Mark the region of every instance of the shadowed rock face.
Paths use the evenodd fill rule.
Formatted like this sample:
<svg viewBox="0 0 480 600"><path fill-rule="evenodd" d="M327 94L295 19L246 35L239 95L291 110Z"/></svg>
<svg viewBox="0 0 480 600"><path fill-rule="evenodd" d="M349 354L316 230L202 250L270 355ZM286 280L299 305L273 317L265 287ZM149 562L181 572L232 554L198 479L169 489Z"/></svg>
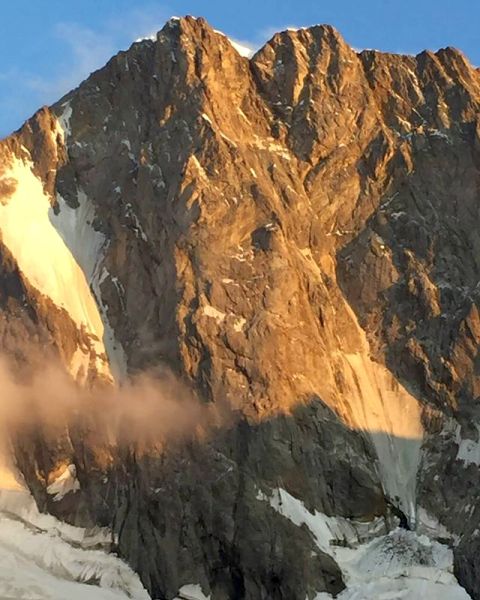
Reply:
<svg viewBox="0 0 480 600"><path fill-rule="evenodd" d="M132 449L103 463L74 426L65 435L69 443L55 444L47 435L25 436L17 442L17 459L40 505L75 523L110 525L118 537L117 549L139 573L153 597L173 598L182 585L197 581L217 599L304 599L324 590L335 594L343 588L342 576L332 557L318 550L305 529L297 528L259 500L258 494L280 487L324 514L366 520L400 511L411 528L426 529L426 513L444 527L430 535L462 540L455 548L457 578L477 598L480 581L476 566L479 488L475 449L480 431L478 348L480 333L477 284L480 280L479 188L480 134L480 75L459 52L451 48L410 57L367 51L357 55L330 26L278 33L250 60L240 56L226 37L212 30L203 19L170 20L155 39L136 43L52 107L42 109L16 133L0 143L0 347L23 368L27 347L48 344L79 384L92 385L167 365L205 402L227 402L239 418L207 440L174 444L167 450L139 457ZM16 227L8 215L32 177L39 182L28 202L48 202L41 226L61 249L47 256L51 286L44 285L43 266L16 252ZM75 464L82 490L54 504L45 492L53 465L68 460ZM101 326L71 303L65 265L84 274L78 285L81 307L96 305Z"/></svg>

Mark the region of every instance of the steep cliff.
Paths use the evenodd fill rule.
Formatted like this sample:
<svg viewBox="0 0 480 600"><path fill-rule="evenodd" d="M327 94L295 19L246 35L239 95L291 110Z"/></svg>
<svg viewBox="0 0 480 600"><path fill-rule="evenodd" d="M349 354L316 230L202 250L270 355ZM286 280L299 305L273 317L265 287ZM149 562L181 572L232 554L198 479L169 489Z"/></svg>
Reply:
<svg viewBox="0 0 480 600"><path fill-rule="evenodd" d="M387 555L396 544L414 557L407 569L388 575L392 591L406 573L409 594L417 593L415 577L436 583L435 597L468 598L455 581L439 542L451 546L457 579L474 598L480 598L478 555L480 432L478 345L480 338L480 236L474 222L479 218L480 148L480 75L458 51L450 48L413 57L354 51L328 25L277 34L249 60L201 18L171 19L154 39L135 43L52 107L43 108L17 132L0 143L0 347L20 373L41 366L45 348L84 387L119 385L139 373L169 368L200 404L228 405L229 419L217 421L205 436L194 434L153 449L93 447L95 422L66 424L60 436L39 429L14 438L16 461L40 507L81 526L111 527L116 551L130 563L154 598L203 593L214 599L312 599L323 593L348 595L358 583L347 548L362 547ZM72 463L79 483L59 500L47 492L62 468ZM417 532L389 533L398 523Z"/></svg>

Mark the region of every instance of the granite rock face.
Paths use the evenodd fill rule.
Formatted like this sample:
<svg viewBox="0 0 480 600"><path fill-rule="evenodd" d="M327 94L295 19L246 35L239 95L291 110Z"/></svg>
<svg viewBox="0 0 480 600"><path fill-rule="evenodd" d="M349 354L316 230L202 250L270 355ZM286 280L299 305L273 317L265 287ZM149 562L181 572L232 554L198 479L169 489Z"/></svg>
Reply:
<svg viewBox="0 0 480 600"><path fill-rule="evenodd" d="M412 57L352 50L331 26L278 33L249 60L202 19L170 20L154 39L135 43L52 107L43 108L17 132L0 143L0 348L18 371L41 364L45 346L81 386L108 386L147 371L169 368L202 404L227 404L232 416L206 436L172 441L153 452L94 447L91 422L67 424L59 437L43 431L25 432L15 440L16 460L40 507L76 524L110 526L115 534L114 549L132 565L153 597L173 599L182 586L195 582L213 599L313 599L318 592L339 593L345 586L344 576L330 553L319 548L308 529L285 518L268 501L280 488L303 502L309 510L358 522L382 522L385 532L398 521L453 546L457 579L477 599L480 579L477 563L480 442L479 293L480 74L459 51L449 48ZM59 465L74 463L81 490L55 503L46 491Z"/></svg>

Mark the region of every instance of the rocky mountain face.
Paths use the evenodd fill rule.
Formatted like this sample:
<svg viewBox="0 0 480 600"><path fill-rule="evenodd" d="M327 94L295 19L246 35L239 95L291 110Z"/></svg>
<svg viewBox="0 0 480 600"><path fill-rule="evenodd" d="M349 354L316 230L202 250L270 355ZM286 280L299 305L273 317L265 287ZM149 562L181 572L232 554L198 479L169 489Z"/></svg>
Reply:
<svg viewBox="0 0 480 600"><path fill-rule="evenodd" d="M309 600L347 595L352 578L342 567L339 546L362 543L388 534L398 523L452 550L456 578L473 598L480 598L480 358L480 230L480 74L459 51L449 48L412 57L352 50L331 26L278 33L250 59L240 55L228 39L199 18L171 19L154 39L135 43L52 107L44 107L17 132L0 143L0 349L20 377L39 369L46 359L59 361L81 387L118 386L130 377L168 367L200 404L229 406L230 417L207 433L175 440L147 452L92 443L95 422L65 424L61 431L25 431L13 441L15 461L39 507L77 525L110 527L115 551L137 572L152 598L270 599ZM74 465L77 484L59 499L47 491L66 465ZM329 545L310 522L314 517L330 531L338 527ZM438 580L452 599L460 588L453 580Z"/></svg>

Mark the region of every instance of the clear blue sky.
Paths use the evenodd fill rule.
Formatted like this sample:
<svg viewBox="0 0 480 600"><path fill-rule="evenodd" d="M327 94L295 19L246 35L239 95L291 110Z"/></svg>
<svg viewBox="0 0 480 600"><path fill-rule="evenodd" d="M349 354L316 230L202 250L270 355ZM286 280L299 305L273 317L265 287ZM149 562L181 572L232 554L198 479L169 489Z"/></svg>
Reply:
<svg viewBox="0 0 480 600"><path fill-rule="evenodd" d="M41 105L51 103L75 86L93 70L100 67L118 50L127 48L135 39L160 29L169 16L190 14L206 17L211 24L236 39L259 48L274 31L288 27L327 23L334 25L351 45L357 48L374 48L386 51L416 53L426 48L435 50L449 45L461 48L474 64L480 65L480 2L476 0L170 0L163 1L142 0L2 0L0 47L0 137L15 129Z"/></svg>

